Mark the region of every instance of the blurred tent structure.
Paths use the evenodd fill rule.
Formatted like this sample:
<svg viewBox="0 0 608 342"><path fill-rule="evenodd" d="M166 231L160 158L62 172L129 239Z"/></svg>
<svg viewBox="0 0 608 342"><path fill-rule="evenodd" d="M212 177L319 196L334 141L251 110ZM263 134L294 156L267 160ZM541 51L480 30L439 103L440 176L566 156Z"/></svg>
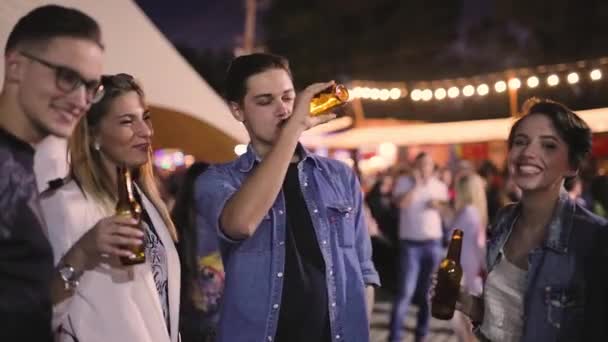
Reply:
<svg viewBox="0 0 608 342"><path fill-rule="evenodd" d="M78 9L88 14L97 20L101 26L105 45L105 73L117 73L124 72L134 75L143 85L148 103L151 107L155 131L154 148L177 148L199 160L211 162L222 162L235 158L234 145L247 142L248 138L244 127L232 117L227 106L222 99L190 66L136 4L129 0L84 1L78 0L47 1L43 0L1 0L0 5L0 46L4 49L8 34L18 19L34 8L46 4L57 4ZM49 139L53 141L44 145L46 161L61 162L65 160L65 143L55 139ZM4 74L4 64L0 62L0 83ZM57 164L54 173L66 167Z"/></svg>
<svg viewBox="0 0 608 342"><path fill-rule="evenodd" d="M317 134L308 134L303 137L303 143L312 148L354 149L366 145L379 145L383 143L390 143L400 146L467 143L482 142L500 140L506 140L511 126L513 122L512 118L463 121L440 123L410 123L368 126L364 124L360 126L334 133L321 131ZM576 111L589 125L594 133L608 132L608 108L602 108L580 111Z"/></svg>

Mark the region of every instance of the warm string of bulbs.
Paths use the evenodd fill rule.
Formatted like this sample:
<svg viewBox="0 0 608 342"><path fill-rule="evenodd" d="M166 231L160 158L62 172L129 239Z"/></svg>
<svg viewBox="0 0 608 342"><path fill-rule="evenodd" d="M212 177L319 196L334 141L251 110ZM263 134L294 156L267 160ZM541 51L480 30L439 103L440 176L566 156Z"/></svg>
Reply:
<svg viewBox="0 0 608 342"><path fill-rule="evenodd" d="M398 100L409 97L414 102L422 101L427 102L433 100L441 101L445 99L455 99L459 97L486 96L493 92L500 94L510 89L516 90L526 86L531 89L544 85L552 88L563 84L574 85L584 80L595 82L602 80L603 76L602 67L596 67L591 70L564 72L567 68L563 65L550 67L542 66L536 69L561 69L561 72L551 72L541 76L530 75L522 77L497 77L494 82L479 82L480 77L473 78L469 81L464 81L460 78L457 82L450 81L416 82L417 87L412 87L410 92L405 83L391 83L383 87L378 83L362 81L356 81L351 84L349 91L352 99L358 99L380 101ZM604 65L608 64L608 58L601 58L599 64ZM588 62L583 61L576 64L584 67ZM446 84L450 86L440 86Z"/></svg>

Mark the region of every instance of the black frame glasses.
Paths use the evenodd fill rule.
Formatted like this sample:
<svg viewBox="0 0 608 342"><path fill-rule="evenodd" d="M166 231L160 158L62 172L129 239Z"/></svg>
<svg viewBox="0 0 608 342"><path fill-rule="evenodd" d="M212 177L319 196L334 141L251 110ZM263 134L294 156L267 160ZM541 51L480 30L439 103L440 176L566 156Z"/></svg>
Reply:
<svg viewBox="0 0 608 342"><path fill-rule="evenodd" d="M104 94L104 87L100 80L91 80L89 81L82 77L79 72L69 67L55 64L26 52L20 51L20 54L29 59L30 59L55 71L55 79L57 88L64 92L69 93L74 91L81 86L84 86L87 98L91 103L96 103L100 101Z"/></svg>

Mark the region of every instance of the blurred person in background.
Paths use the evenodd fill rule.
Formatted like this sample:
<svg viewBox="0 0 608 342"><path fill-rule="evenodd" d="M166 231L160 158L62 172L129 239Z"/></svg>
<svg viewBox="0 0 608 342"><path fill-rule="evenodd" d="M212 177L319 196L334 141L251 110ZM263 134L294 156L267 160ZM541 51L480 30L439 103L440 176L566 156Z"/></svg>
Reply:
<svg viewBox="0 0 608 342"><path fill-rule="evenodd" d="M463 270L463 289L471 294L480 295L482 291L482 276L485 266L484 262L486 241L486 227L488 223L487 203L484 180L478 174L470 174L459 179L456 184L456 194L454 208L454 218L450 224L450 234L455 228L464 231L461 263ZM461 313L457 312L453 321L454 328L461 341L476 341L471 324Z"/></svg>
<svg viewBox="0 0 608 342"><path fill-rule="evenodd" d="M393 204L393 195L394 176L389 173L379 174L377 180L370 191L366 195L365 200L371 214L377 223L379 232L378 236L372 236L372 242L373 260L379 273L383 289L387 289L392 292L396 292L397 276L395 270L397 269L398 249L398 238L397 234L398 214L397 209Z"/></svg>
<svg viewBox="0 0 608 342"><path fill-rule="evenodd" d="M416 156L412 175L399 178L394 189L393 195L400 209L399 228L400 249L399 256L398 289L391 316L389 342L402 341L403 325L406 316L415 293L426 294L431 285L431 277L438 265L442 254L443 224L440 211L448 204L448 190L446 185L435 177L434 162L429 154L422 152ZM430 316L430 305L428 299L424 296L420 296L419 307L415 332L415 341L423 341L428 333Z"/></svg>
<svg viewBox="0 0 608 342"><path fill-rule="evenodd" d="M180 330L183 342L214 342L216 326L219 319L219 308L223 291L224 281L224 272L219 250L216 232L202 224L200 218L197 218L198 212L197 207L205 203L197 203L194 194L194 186L197 178L210 166L203 162L196 162L187 169L180 182L176 181L177 195L172 214L180 240L177 247L182 267L182 278L180 316Z"/></svg>
<svg viewBox="0 0 608 342"><path fill-rule="evenodd" d="M445 167L438 170L438 178L448 187L448 191L449 199L450 203L453 203L455 196L454 182L455 180L452 172L449 167Z"/></svg>
<svg viewBox="0 0 608 342"><path fill-rule="evenodd" d="M504 200L504 181L503 183L498 169L491 160L485 160L479 168L479 175L485 180L486 186L486 195L488 203L488 216L491 221L494 218L500 208L501 208L505 205Z"/></svg>
<svg viewBox="0 0 608 342"><path fill-rule="evenodd" d="M601 216L608 218L608 175L602 175L594 178L591 184L591 194L592 192L594 206L593 207L593 212Z"/></svg>

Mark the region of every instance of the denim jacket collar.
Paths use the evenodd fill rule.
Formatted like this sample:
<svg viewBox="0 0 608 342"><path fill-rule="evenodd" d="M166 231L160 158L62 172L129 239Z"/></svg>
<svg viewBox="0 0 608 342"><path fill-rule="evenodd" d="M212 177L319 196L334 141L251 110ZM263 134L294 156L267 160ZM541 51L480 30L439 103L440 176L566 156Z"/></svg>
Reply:
<svg viewBox="0 0 608 342"><path fill-rule="evenodd" d="M568 249L568 243L572 228L572 223L575 209L575 205L563 188L560 192L558 202L554 210L551 220L548 225L548 233L544 243L544 246L559 253L567 253ZM497 245L501 251L510 235L514 224L519 216L521 211L521 202L508 208L505 213L498 220L495 228Z"/></svg>
<svg viewBox="0 0 608 342"><path fill-rule="evenodd" d="M240 157L238 163L240 173L241 172L246 173L250 172L257 163L261 162L261 158L256 152L253 148L252 144L250 143L247 148L247 152ZM301 161L311 160L318 169L320 169L320 165L318 159L316 155L310 152L299 142L296 148L296 153L301 157Z"/></svg>

